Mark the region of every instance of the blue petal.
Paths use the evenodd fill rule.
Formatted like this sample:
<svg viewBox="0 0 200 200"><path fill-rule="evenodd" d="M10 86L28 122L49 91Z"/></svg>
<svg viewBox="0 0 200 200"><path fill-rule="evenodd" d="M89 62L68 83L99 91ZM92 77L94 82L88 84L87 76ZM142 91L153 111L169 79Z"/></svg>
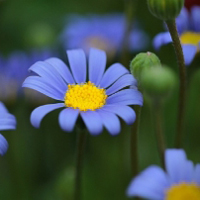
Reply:
<svg viewBox="0 0 200 200"><path fill-rule="evenodd" d="M60 75L57 71L53 66L46 62L39 61L37 62L29 68L29 71L35 72L37 74L41 77L48 83L52 85L59 91L62 93L65 93L67 89L67 85L66 84Z"/></svg>
<svg viewBox="0 0 200 200"><path fill-rule="evenodd" d="M120 133L121 128L120 126L120 122L118 118L115 114L101 110L100 108L98 111L97 109L97 112L100 116L104 125L110 134L114 136Z"/></svg>
<svg viewBox="0 0 200 200"><path fill-rule="evenodd" d="M129 106L125 106L112 104L110 105L106 105L100 110L103 110L109 112L114 113L118 115L120 117L129 125L130 125L135 121L136 117L135 111L131 108Z"/></svg>
<svg viewBox="0 0 200 200"><path fill-rule="evenodd" d="M87 128L92 135L98 135L102 132L103 128L102 120L100 116L95 112L97 111L85 111L87 112L82 112L80 113L83 120Z"/></svg>
<svg viewBox="0 0 200 200"><path fill-rule="evenodd" d="M71 84L75 83L74 79L67 65L61 60L57 58L51 58L44 61L52 65L62 77L66 82L66 83L70 83Z"/></svg>
<svg viewBox="0 0 200 200"><path fill-rule="evenodd" d="M126 89L122 90L108 97L106 101L107 104L111 104L126 105L138 105L142 106L143 104L143 99L142 95L138 90L132 89Z"/></svg>
<svg viewBox="0 0 200 200"><path fill-rule="evenodd" d="M38 107L34 110L33 111L31 114L31 118L30 119L31 123L35 128L39 128L40 126L41 121L44 117L46 115L50 112L54 110L65 106L64 103L58 103L54 104L51 104L45 105Z"/></svg>
<svg viewBox="0 0 200 200"><path fill-rule="evenodd" d="M0 103L0 114L4 113L8 113L8 111L4 104L1 102Z"/></svg>
<svg viewBox="0 0 200 200"><path fill-rule="evenodd" d="M99 85L100 82L102 78L106 65L106 56L105 52L101 50L91 48L89 55L89 80L93 83L97 85Z"/></svg>
<svg viewBox="0 0 200 200"><path fill-rule="evenodd" d="M156 200L160 200L164 199L166 189L170 186L168 178L164 171L160 168L156 166L150 166L144 171L135 178L133 179L128 188L126 194L127 192L127 196L132 197L136 196L144 198Z"/></svg>
<svg viewBox="0 0 200 200"><path fill-rule="evenodd" d="M16 120L12 115L12 118L8 117L5 116L4 118L0 118L0 131L3 130L12 130L16 128Z"/></svg>
<svg viewBox="0 0 200 200"><path fill-rule="evenodd" d="M124 75L117 80L113 85L106 90L106 94L109 95L110 95L116 92L125 87L132 85L136 85L137 83L136 79L134 79L134 77L130 74L126 74Z"/></svg>
<svg viewBox="0 0 200 200"><path fill-rule="evenodd" d="M109 86L113 83L123 75L129 73L129 72L124 66L119 63L116 63L112 65L108 68L103 76L102 81L101 79L100 86L101 88L105 88Z"/></svg>
<svg viewBox="0 0 200 200"><path fill-rule="evenodd" d="M194 178L195 182L200 185L200 164L197 164L195 167L195 171Z"/></svg>
<svg viewBox="0 0 200 200"><path fill-rule="evenodd" d="M8 142L7 141L1 133L0 136L0 155L2 155L2 156L7 152L8 146Z"/></svg>
<svg viewBox="0 0 200 200"><path fill-rule="evenodd" d="M191 9L191 22L193 26L193 28L195 31L196 32L200 32L200 7L198 6L193 6Z"/></svg>
<svg viewBox="0 0 200 200"><path fill-rule="evenodd" d="M194 166L193 162L188 160L186 164L188 166L186 167L187 171L185 173L185 177L184 178L186 182L192 182L194 179Z"/></svg>
<svg viewBox="0 0 200 200"><path fill-rule="evenodd" d="M85 54L82 49L78 49L76 50L71 50L67 51L68 58L70 65L71 70L75 80L78 83L84 83L86 80L86 58Z"/></svg>
<svg viewBox="0 0 200 200"><path fill-rule="evenodd" d="M188 177L189 167L185 152L181 149L167 149L165 152L165 160L167 173L168 173L171 180L172 184L177 184L180 182L187 181Z"/></svg>
<svg viewBox="0 0 200 200"><path fill-rule="evenodd" d="M45 95L57 100L63 100L65 94L59 91L55 88L53 87L55 86L51 85L44 80L40 77L36 76L30 76L26 78L22 86L23 87L25 87L33 89L41 93L45 94Z"/></svg>
<svg viewBox="0 0 200 200"><path fill-rule="evenodd" d="M71 132L73 129L77 120L79 114L79 110L77 109L67 108L65 109L60 112L59 119L59 123L61 127L63 130L64 131Z"/></svg>
<svg viewBox="0 0 200 200"><path fill-rule="evenodd" d="M179 34L181 34L189 29L190 23L190 17L188 12L186 8L183 8L180 13L178 17L176 19L177 31L178 29Z"/></svg>
<svg viewBox="0 0 200 200"><path fill-rule="evenodd" d="M153 45L156 50L159 50L161 46L162 46L171 42L172 42L172 40L169 32L165 32L163 33L159 33L158 36L157 34L153 40Z"/></svg>
<svg viewBox="0 0 200 200"><path fill-rule="evenodd" d="M194 58L196 53L197 53L197 47L193 45L188 45L190 44L186 45L184 45L186 44L182 45L183 52L186 66L187 65L191 64L191 62L192 62Z"/></svg>

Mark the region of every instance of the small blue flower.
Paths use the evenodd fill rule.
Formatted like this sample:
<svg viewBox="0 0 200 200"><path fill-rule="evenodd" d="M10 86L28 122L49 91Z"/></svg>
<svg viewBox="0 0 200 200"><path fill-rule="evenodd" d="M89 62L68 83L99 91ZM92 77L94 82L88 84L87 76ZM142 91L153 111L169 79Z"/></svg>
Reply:
<svg viewBox="0 0 200 200"><path fill-rule="evenodd" d="M1 56L0 59L0 83L1 87L0 88L0 92L1 100L6 101L14 101L17 97L22 95L23 93L21 86L23 82L28 75L28 70L27 72L28 67L34 63L39 59L40 60L44 60L52 56L53 52L46 50L42 50L44 51L32 51L29 53L24 52L20 51L16 51L12 53L6 58L5 58Z"/></svg>
<svg viewBox="0 0 200 200"><path fill-rule="evenodd" d="M39 128L41 121L46 114L58 108L65 108L60 112L59 119L59 123L62 129L69 132L72 131L79 115L81 116L87 128L92 135L97 135L101 133L104 125L113 136L120 132L120 122L117 116L121 117L127 124L132 124L135 120L135 111L126 105L138 105L142 106L143 100L141 93L136 89L122 89L131 85L136 85L136 81L126 68L118 63L112 65L104 72L106 65L106 55L104 51L93 49L90 50L88 62L86 59L86 55L82 49L67 51L70 69L59 58L52 58L48 59L43 62L37 62L29 68L29 71L33 72L38 75L28 77L23 83L23 87L27 87L38 91L56 100L62 101L62 103L58 103L45 105L39 107L34 110L31 115L31 122L34 127Z"/></svg>
<svg viewBox="0 0 200 200"><path fill-rule="evenodd" d="M139 197L151 200L180 200L191 199L196 200L200 199L200 164L194 165L189 159L188 161L184 150L178 149L169 149L165 151L165 164L166 172L159 167L154 165L149 167L133 179L130 184L127 190L127 195L130 197L138 196Z"/></svg>
<svg viewBox="0 0 200 200"><path fill-rule="evenodd" d="M16 127L16 120L14 116L8 112L6 108L2 102L0 102L0 131L7 130L14 130ZM6 139L5 139L3 135L0 134L0 155L4 155L7 151L8 147L8 143Z"/></svg>
<svg viewBox="0 0 200 200"><path fill-rule="evenodd" d="M176 20L177 24L177 28L179 33L182 46L186 65L189 65L192 61L200 48L200 7L198 6L196 6L192 7L190 14L187 10L188 9L183 8L180 14L177 18ZM153 44L155 48L155 49L159 50L161 46L169 43L172 42L171 36L170 36L169 32L165 32L163 33L159 33L154 39Z"/></svg>
<svg viewBox="0 0 200 200"><path fill-rule="evenodd" d="M87 54L92 47L104 50L109 56L113 55L117 52L119 52L121 48L126 26L125 16L121 14L108 14L106 15L89 15L86 17L75 15L69 17L69 22L66 26L61 36L61 41L65 48L65 49L69 49L82 48ZM135 52L143 50L147 47L148 42L148 38L146 34L134 23L133 28L130 34L129 43L129 50Z"/></svg>

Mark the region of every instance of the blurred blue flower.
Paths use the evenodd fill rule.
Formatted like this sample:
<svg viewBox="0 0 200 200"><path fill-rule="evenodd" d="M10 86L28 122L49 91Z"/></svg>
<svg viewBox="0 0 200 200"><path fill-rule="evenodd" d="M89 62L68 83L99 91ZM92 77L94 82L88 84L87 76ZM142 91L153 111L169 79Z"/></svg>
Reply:
<svg viewBox="0 0 200 200"><path fill-rule="evenodd" d="M16 128L16 120L14 116L8 112L6 108L2 102L0 102L0 131L7 130L12 130ZM4 137L4 136L0 134L0 155L4 155L7 151L8 147L8 143L7 141Z"/></svg>
<svg viewBox="0 0 200 200"><path fill-rule="evenodd" d="M64 62L57 58L52 58L48 59L43 62L37 62L29 68L29 71L33 72L38 75L30 76L24 81L23 86L36 90L56 100L62 101L62 103L58 103L45 105L39 107L34 110L31 115L31 122L34 127L39 128L41 121L46 114L56 109L64 107L65 109L60 112L59 119L59 123L62 129L68 132L72 131L79 115L81 116L87 128L92 135L97 135L101 133L104 125L110 133L110 134L115 135L120 132L120 122L116 114L120 117L128 124L132 124L135 120L135 111L126 105L138 105L142 106L143 100L141 93L136 89L122 89L125 87L132 85L136 85L136 81L126 68L118 63L114 64L104 73L106 65L106 56L105 52L97 49L91 49L89 54L88 67L87 64L86 55L82 49L67 51L68 58L71 72Z"/></svg>
<svg viewBox="0 0 200 200"><path fill-rule="evenodd" d="M186 8L183 8L180 14L177 18L176 20L177 24L177 28L179 33L184 55L186 65L190 64L194 58L196 53L199 51L200 47L200 8L199 6L195 6L191 8L191 12L189 13ZM164 33L159 33L154 39L153 44L155 48L155 49L159 50L161 46L166 44L172 42L171 36L170 36L169 32L162 32Z"/></svg>
<svg viewBox="0 0 200 200"><path fill-rule="evenodd" d="M104 50L110 56L115 55L115 53L120 51L122 44L125 31L126 27L126 20L124 15L115 13L116 14L98 15L89 15L85 17L77 15L73 15L67 20L69 21L66 25L64 30L61 35L61 41L65 48L66 49L82 48L87 54L90 48L92 47ZM138 24L134 23L133 25L133 29L130 34L129 43L129 51L139 51L143 50L147 47L148 43L148 36L140 28L139 30Z"/></svg>
<svg viewBox="0 0 200 200"><path fill-rule="evenodd" d="M133 179L128 188L127 193L128 196L131 197L137 196L143 198L153 200L178 200L191 199L196 200L200 199L200 164L194 165L189 159L188 161L184 150L178 149L169 149L165 151L165 164L166 172L159 167L154 165L149 167Z"/></svg>
<svg viewBox="0 0 200 200"><path fill-rule="evenodd" d="M22 95L23 91L21 87L22 84L25 79L28 75L28 67L34 63L38 60L44 60L52 56L53 53L49 50L37 51L34 50L29 53L20 51L17 51L12 53L6 58L0 57L0 86L1 84L0 91L0 100L5 101L14 101L20 95Z"/></svg>

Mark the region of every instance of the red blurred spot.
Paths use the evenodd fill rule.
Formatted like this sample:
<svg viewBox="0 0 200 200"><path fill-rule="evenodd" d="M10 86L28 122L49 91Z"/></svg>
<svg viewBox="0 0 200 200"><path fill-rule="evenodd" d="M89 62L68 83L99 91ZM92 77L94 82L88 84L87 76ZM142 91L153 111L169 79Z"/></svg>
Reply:
<svg viewBox="0 0 200 200"><path fill-rule="evenodd" d="M188 10L192 9L190 8L196 5L200 5L200 0L185 0L185 6Z"/></svg>

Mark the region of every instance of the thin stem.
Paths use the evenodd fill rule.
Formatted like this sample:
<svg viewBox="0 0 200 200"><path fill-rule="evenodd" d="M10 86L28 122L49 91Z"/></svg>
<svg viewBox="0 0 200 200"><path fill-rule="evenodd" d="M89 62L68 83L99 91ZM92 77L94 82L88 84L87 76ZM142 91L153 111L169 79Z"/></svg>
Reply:
<svg viewBox="0 0 200 200"><path fill-rule="evenodd" d="M75 180L75 187L74 200L80 200L81 198L81 186L82 174L83 158L85 146L86 140L86 134L85 130L79 130L77 142L77 146L76 159L76 163Z"/></svg>
<svg viewBox="0 0 200 200"><path fill-rule="evenodd" d="M178 109L177 126L177 130L175 142L175 146L179 149L182 145L182 141L184 125L185 106L186 102L186 70L185 66L184 57L181 44L180 41L176 26L176 24L175 20L170 20L172 21L166 21L166 23L167 25L173 41L174 47L176 54L178 62L179 70L180 89L179 90L179 105Z"/></svg>
<svg viewBox="0 0 200 200"><path fill-rule="evenodd" d="M129 63L131 58L129 58L128 48L129 44L130 35L131 31L133 28L134 23L134 19L136 8L137 1L135 0L125 0L125 9L126 23L126 27L122 41L121 50L122 54L121 55L121 62L126 65L127 64Z"/></svg>
<svg viewBox="0 0 200 200"><path fill-rule="evenodd" d="M131 140L130 138L131 145L130 143L131 148L130 146L131 156L131 166L132 176L136 176L138 173L138 159L139 161L138 156L138 137L139 127L140 119L141 107L136 105L135 107L134 105L134 109L136 113L136 120L132 127Z"/></svg>
<svg viewBox="0 0 200 200"><path fill-rule="evenodd" d="M162 124L163 123L162 118L162 106L160 100L158 100L153 102L153 112L155 123L155 130L157 141L158 148L161 160L162 165L165 170L165 164L164 157L166 146L165 141Z"/></svg>

